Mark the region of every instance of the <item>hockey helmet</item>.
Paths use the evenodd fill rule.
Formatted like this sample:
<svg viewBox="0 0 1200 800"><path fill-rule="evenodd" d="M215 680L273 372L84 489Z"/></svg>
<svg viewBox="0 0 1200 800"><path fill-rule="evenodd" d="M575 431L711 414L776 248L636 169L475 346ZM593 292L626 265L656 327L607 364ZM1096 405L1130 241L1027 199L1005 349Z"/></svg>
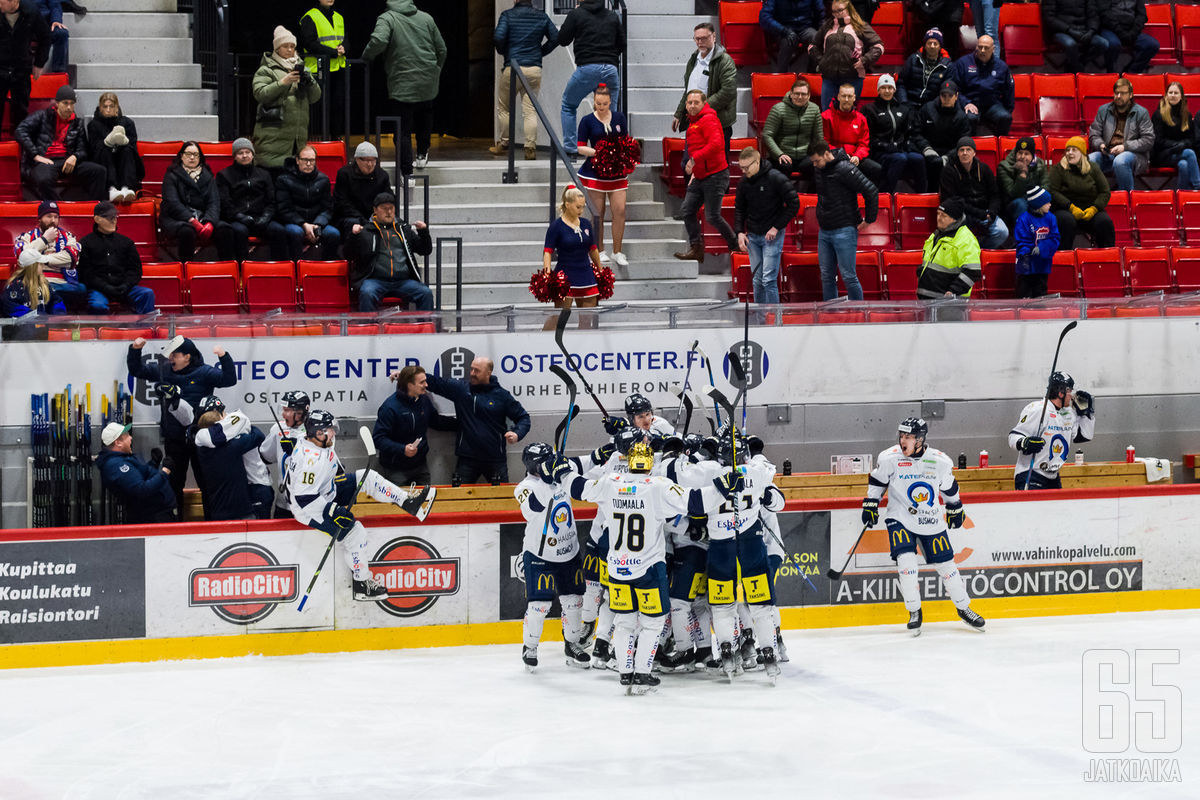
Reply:
<svg viewBox="0 0 1200 800"><path fill-rule="evenodd" d="M646 397L639 393L633 393L626 398L624 406L627 416L632 420L642 413L653 412L653 406Z"/></svg>
<svg viewBox="0 0 1200 800"><path fill-rule="evenodd" d="M654 459L654 455L650 445L643 442L638 442L632 446L627 456L630 473L649 473L653 467Z"/></svg>
<svg viewBox="0 0 1200 800"><path fill-rule="evenodd" d="M1073 377L1068 373L1061 371L1054 371L1050 377L1048 387L1047 398L1051 399L1056 398L1062 391L1070 391L1074 389L1075 383Z"/></svg>
<svg viewBox="0 0 1200 800"><path fill-rule="evenodd" d="M200 400L196 408L198 416L212 411L224 412L226 408L225 404L216 395L208 395Z"/></svg>
<svg viewBox="0 0 1200 800"><path fill-rule="evenodd" d="M727 466L732 466L736 460L744 463L750 456L747 439L737 434L732 440L728 435L719 440L717 456L719 462Z"/></svg>
<svg viewBox="0 0 1200 800"><path fill-rule="evenodd" d="M305 420L305 429L306 437L311 438L315 436L320 431L328 429L333 429L336 436L337 423L332 413L322 410L312 410L307 416Z"/></svg>
<svg viewBox="0 0 1200 800"><path fill-rule="evenodd" d="M916 437L919 441L916 450L917 455L924 449L925 440L928 433L928 423L922 418L914 417L910 417L903 420L898 426L898 442L900 435L906 434L910 434Z"/></svg>
<svg viewBox="0 0 1200 800"><path fill-rule="evenodd" d="M690 455L695 455L703 452L704 437L699 434L688 434L684 439L684 452Z"/></svg>
<svg viewBox="0 0 1200 800"><path fill-rule="evenodd" d="M756 435L751 435L747 437L747 445L748 451L751 456L755 456L761 454L765 447L765 443L763 439Z"/></svg>
<svg viewBox="0 0 1200 800"><path fill-rule="evenodd" d="M627 428L618 432L613 438L613 442L618 452L623 456L627 456L634 445L643 441L646 432L638 428Z"/></svg>
<svg viewBox="0 0 1200 800"><path fill-rule="evenodd" d="M307 393L302 391L293 390L285 392L281 397L282 407L307 412L310 405L310 399Z"/></svg>
<svg viewBox="0 0 1200 800"><path fill-rule="evenodd" d="M544 442L533 442L526 446L522 452L522 461L527 473L533 474L544 462L554 457L554 449L548 444Z"/></svg>

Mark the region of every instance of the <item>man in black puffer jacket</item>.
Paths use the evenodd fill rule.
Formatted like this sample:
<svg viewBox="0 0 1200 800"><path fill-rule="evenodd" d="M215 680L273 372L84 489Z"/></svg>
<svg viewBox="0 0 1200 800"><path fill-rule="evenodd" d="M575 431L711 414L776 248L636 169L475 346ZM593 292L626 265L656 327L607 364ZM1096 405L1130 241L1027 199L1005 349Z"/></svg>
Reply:
<svg viewBox="0 0 1200 800"><path fill-rule="evenodd" d="M245 261L250 255L249 239L253 236L267 239L270 243L271 259L276 260L287 260L288 253L283 226L274 220L276 208L274 184L268 171L254 164L255 151L252 140L238 137L232 144L234 163L219 172L216 177L220 204L221 221L217 224L215 237L220 258Z"/></svg>
<svg viewBox="0 0 1200 800"><path fill-rule="evenodd" d="M938 28L931 28L926 32L923 46L907 58L899 70L897 92L899 102L910 105L915 113L919 107L936 98L942 84L948 79L952 64L948 54L943 47L943 34Z"/></svg>
<svg viewBox="0 0 1200 800"><path fill-rule="evenodd" d="M533 9L531 0L516 0L513 7L502 12L493 35L493 43L496 50L504 59L497 95L499 139L489 150L493 155L502 155L507 153L510 122L510 101L511 67L514 63L520 66L524 75L535 95L540 91L543 57L553 51L558 45L559 30L542 9ZM529 98L525 98L522 103L525 160L536 160L538 117ZM516 93L524 96L524 88L518 79Z"/></svg>
<svg viewBox="0 0 1200 800"><path fill-rule="evenodd" d="M288 260L301 259L306 245L321 245L320 260L335 260L342 235L332 224L332 193L330 179L316 168L316 151L307 145L293 158L286 159L284 170L276 180L276 221L283 225L288 249Z"/></svg>
<svg viewBox="0 0 1200 800"><path fill-rule="evenodd" d="M15 127L27 117L32 78L41 74L49 56L51 44L48 23L33 3L24 3L19 0L3 0L0 4L0 115L2 117L6 98L10 108L9 119ZM9 15L16 18L10 23Z"/></svg>
<svg viewBox="0 0 1200 800"><path fill-rule="evenodd" d="M75 114L76 94L68 84L58 88L53 106L26 117L15 130L14 137L20 145L22 153L21 172L25 181L39 200L56 201L60 199L57 183L61 178L79 186L87 199L104 200L107 171L101 165L87 161L87 143L83 123Z"/></svg>
<svg viewBox="0 0 1200 800"><path fill-rule="evenodd" d="M1107 40L1099 35L1100 25L1099 0L1041 0L1043 27L1048 39L1062 47L1065 55L1064 70L1070 72L1083 72L1086 64L1103 58L1107 50ZM1087 55L1081 59L1081 53Z"/></svg>
<svg viewBox="0 0 1200 800"><path fill-rule="evenodd" d="M913 148L921 152L925 159L928 186L940 185L940 177L944 164L954 155L957 144L962 138L971 136L971 126L965 111L958 104L958 88L954 81L947 80L942 84L938 97L921 107L918 111L910 139Z"/></svg>
<svg viewBox="0 0 1200 800"><path fill-rule="evenodd" d="M859 109L868 122L870 157L860 163L860 169L882 192L891 193L896 191L899 180L906 177L910 181L913 192L926 192L927 178L923 156L911 143L911 130L916 114L914 107L901 103L897 98L897 85L890 75L884 74L878 79L878 96L874 102Z"/></svg>
<svg viewBox="0 0 1200 800"><path fill-rule="evenodd" d="M749 253L755 303L779 304L778 285L777 281L787 225L799 211L799 201L795 186L783 173L773 169L754 147L745 147L739 155L739 165L744 176L736 188L734 230L737 235L740 252Z"/></svg>
<svg viewBox="0 0 1200 800"><path fill-rule="evenodd" d="M857 238L858 228L876 221L878 214L878 190L849 159L843 149L830 150L828 143L821 142L812 150L817 197L816 216L820 229L818 236L818 251L824 301L837 298L837 276L840 272L849 300L863 300L863 293L856 271ZM858 194L863 196L865 208L865 220L858 210Z"/></svg>
<svg viewBox="0 0 1200 800"><path fill-rule="evenodd" d="M374 200L380 193L391 193L390 181L386 172L379 167L377 150L368 140L357 145L353 162L342 167L337 172L333 192L333 220L343 239L347 240L353 235L357 235L369 221L373 213Z"/></svg>
<svg viewBox="0 0 1200 800"><path fill-rule="evenodd" d="M373 438L378 451L382 475L394 483L403 486L411 484L426 485L431 482L427 458L429 451L427 432L430 427L436 430L447 431L457 430L457 419L438 413L429 395L425 369L418 365L409 365L402 369L396 377L396 392L381 404L373 431Z"/></svg>

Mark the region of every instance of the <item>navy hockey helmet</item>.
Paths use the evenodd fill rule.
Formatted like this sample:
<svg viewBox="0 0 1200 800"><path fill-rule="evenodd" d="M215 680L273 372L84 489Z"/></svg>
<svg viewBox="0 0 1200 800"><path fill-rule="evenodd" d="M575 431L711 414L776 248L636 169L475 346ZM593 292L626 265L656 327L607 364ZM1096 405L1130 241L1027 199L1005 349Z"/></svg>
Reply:
<svg viewBox="0 0 1200 800"><path fill-rule="evenodd" d="M736 462L745 463L751 455L749 451L746 438L737 434L732 441L729 436L722 437L719 442L717 457L722 465L731 466Z"/></svg>
<svg viewBox="0 0 1200 800"><path fill-rule="evenodd" d="M624 405L627 416L632 419L640 414L648 412L653 412L653 406L646 397L639 393L634 393L627 397Z"/></svg>
<svg viewBox="0 0 1200 800"><path fill-rule="evenodd" d="M294 390L285 392L281 397L282 407L307 412L310 406L310 398L306 392Z"/></svg>
<svg viewBox="0 0 1200 800"><path fill-rule="evenodd" d="M312 410L305 419L305 429L306 437L310 438L316 435L320 431L328 429L334 429L336 434L336 421L332 413L322 410Z"/></svg>
<svg viewBox="0 0 1200 800"><path fill-rule="evenodd" d="M695 455L703 452L704 437L699 434L688 434L684 439L684 452L690 455Z"/></svg>
<svg viewBox="0 0 1200 800"><path fill-rule="evenodd" d="M544 442L533 442L526 446L522 452L522 462L527 472L531 474L535 473L542 464L554 457L554 450L550 445Z"/></svg>
<svg viewBox="0 0 1200 800"><path fill-rule="evenodd" d="M226 408L225 404L216 395L210 395L201 399L198 404L196 409L198 415L202 415L211 411L225 412Z"/></svg>
<svg viewBox="0 0 1200 800"><path fill-rule="evenodd" d="M900 422L898 426L898 442L900 435L910 434L916 437L919 441L917 448L918 453L923 450L928 432L928 424L923 418L915 417L909 417Z"/></svg>
<svg viewBox="0 0 1200 800"><path fill-rule="evenodd" d="M641 428L627 428L618 432L613 438L613 442L618 452L623 456L627 456L634 445L643 441L646 434Z"/></svg>
<svg viewBox="0 0 1200 800"><path fill-rule="evenodd" d="M763 439L756 435L749 435L747 438L747 445L750 456L755 456L762 453L765 447L765 443Z"/></svg>
<svg viewBox="0 0 1200 800"><path fill-rule="evenodd" d="M1073 377L1068 373L1061 371L1054 371L1050 377L1048 385L1047 398L1054 399L1063 391L1070 391L1074 389L1075 383Z"/></svg>

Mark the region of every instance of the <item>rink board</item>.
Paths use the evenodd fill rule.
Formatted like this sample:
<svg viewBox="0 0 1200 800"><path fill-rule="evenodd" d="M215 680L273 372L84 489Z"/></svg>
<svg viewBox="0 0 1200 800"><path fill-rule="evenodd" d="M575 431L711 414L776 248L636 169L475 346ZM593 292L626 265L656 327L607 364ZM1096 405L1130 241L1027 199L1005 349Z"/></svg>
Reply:
<svg viewBox="0 0 1200 800"><path fill-rule="evenodd" d="M367 518L372 572L389 590L387 601L364 603L351 599L349 570L337 548L323 569L302 613L297 608L329 540L325 535L287 521L11 531L0 534L0 665L17 667L518 642L525 601L520 557L523 526L517 513L434 514L422 525L407 517ZM997 492L966 495L967 524L950 535L956 562L979 612L990 617L1108 612L1200 607L1200 541L1193 532L1200 515L1200 486L1175 486L1034 493ZM853 554L849 553L862 528L856 501L793 501L778 517L786 555L775 585L786 628L895 624L904 616L884 525L866 532ZM954 616L935 571L925 567L919 580L930 621ZM842 581L829 581L825 571L848 562Z"/></svg>

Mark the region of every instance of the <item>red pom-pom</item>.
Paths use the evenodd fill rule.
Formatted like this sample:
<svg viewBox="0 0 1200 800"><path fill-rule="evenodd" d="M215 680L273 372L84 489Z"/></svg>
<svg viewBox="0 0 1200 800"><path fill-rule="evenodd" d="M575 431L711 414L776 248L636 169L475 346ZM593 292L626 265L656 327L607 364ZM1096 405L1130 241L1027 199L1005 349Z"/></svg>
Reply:
<svg viewBox="0 0 1200 800"><path fill-rule="evenodd" d="M600 299L605 300L612 298L615 282L615 277L613 271L608 267L598 267L593 264L593 269L599 293Z"/></svg>
<svg viewBox="0 0 1200 800"><path fill-rule="evenodd" d="M591 160L593 168L598 178L609 180L621 179L631 174L640 162L641 155L639 143L628 136L602 138L596 145L596 151Z"/></svg>
<svg viewBox="0 0 1200 800"><path fill-rule="evenodd" d="M529 290L536 300L540 302L558 302L568 296L570 288L569 280L564 272L557 270L547 273L541 270L537 270L532 274L529 285Z"/></svg>

